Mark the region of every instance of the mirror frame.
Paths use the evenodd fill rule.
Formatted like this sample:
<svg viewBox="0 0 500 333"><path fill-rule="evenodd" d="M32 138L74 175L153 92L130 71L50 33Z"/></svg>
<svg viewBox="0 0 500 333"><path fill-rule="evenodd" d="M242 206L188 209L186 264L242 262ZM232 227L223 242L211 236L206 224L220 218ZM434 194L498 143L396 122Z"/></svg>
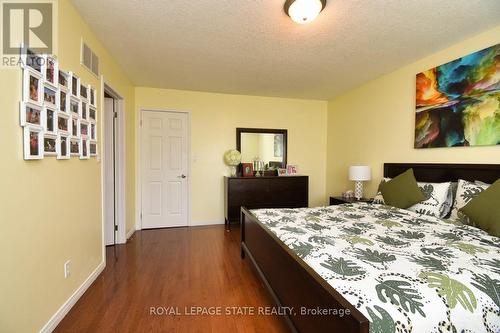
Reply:
<svg viewBox="0 0 500 333"><path fill-rule="evenodd" d="M272 129L252 128L236 128L236 149L241 153L241 133L253 133L276 134L283 134L283 163L282 168L286 168L287 164L287 129Z"/></svg>

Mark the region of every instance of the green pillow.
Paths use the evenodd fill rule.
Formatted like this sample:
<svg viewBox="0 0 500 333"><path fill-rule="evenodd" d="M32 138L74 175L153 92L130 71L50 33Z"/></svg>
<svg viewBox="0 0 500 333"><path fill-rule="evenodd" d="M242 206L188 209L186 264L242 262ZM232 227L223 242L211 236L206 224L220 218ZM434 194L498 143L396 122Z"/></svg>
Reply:
<svg viewBox="0 0 500 333"><path fill-rule="evenodd" d="M391 180L380 184L379 189L383 196L386 205L405 209L424 200L425 198L418 186L414 176L413 169L409 169Z"/></svg>
<svg viewBox="0 0 500 333"><path fill-rule="evenodd" d="M478 227L484 230L493 236L500 237L500 179L474 198L460 210L463 213L469 218L473 225Z"/></svg>

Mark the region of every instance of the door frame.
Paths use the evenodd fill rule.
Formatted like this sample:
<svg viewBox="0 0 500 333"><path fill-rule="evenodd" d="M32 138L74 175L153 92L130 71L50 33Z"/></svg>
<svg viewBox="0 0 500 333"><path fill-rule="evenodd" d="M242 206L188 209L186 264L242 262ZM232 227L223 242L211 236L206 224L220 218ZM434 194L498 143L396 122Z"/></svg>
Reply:
<svg viewBox="0 0 500 333"><path fill-rule="evenodd" d="M187 115L187 157L188 155L187 167L188 171L187 188L188 193L187 198L187 227L191 226L191 192L191 181L192 177L191 160L191 111L185 110L163 109L148 108L140 107L137 112L136 123L137 142L136 175L137 182L136 183L136 224L135 226L136 230L142 230L142 170L141 166L142 150L142 116L143 112L159 112L182 113Z"/></svg>
<svg viewBox="0 0 500 333"><path fill-rule="evenodd" d="M126 196L125 191L126 187L126 169L125 160L126 154L125 143L126 133L125 100L119 92L108 82L101 75L101 112L100 117L101 125L100 130L101 150L100 154L101 164L101 176L102 228L102 235L103 253L105 259L105 246L106 248L105 229L106 224L104 200L105 190L105 176L104 164L102 160L104 148L104 123L105 119L104 114L104 90L115 99L115 110L118 114L116 142L115 142L117 149L115 156L116 177L115 192L116 210L115 217L118 228L116 232L115 245L126 243L127 239L126 228Z"/></svg>

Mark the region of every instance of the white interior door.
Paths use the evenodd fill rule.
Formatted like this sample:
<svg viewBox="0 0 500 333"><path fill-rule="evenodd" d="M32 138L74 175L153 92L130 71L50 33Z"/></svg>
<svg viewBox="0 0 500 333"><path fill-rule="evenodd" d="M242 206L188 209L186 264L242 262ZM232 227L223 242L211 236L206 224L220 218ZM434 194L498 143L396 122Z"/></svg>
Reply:
<svg viewBox="0 0 500 333"><path fill-rule="evenodd" d="M105 234L105 245L115 245L115 222L116 206L115 195L116 191L115 172L115 137L114 123L115 119L114 114L114 100L111 98L104 98L104 148L103 152L104 174L104 220L105 226L104 230Z"/></svg>
<svg viewBox="0 0 500 333"><path fill-rule="evenodd" d="M188 115L184 113L172 112L142 111L141 118L142 123L141 138L141 177L142 209L142 229L155 228L188 226Z"/></svg>

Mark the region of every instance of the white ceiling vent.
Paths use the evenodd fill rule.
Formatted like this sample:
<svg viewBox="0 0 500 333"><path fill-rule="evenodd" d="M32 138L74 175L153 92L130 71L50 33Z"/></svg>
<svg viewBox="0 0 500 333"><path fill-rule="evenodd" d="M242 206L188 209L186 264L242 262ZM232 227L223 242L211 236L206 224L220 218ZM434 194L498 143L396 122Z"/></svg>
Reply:
<svg viewBox="0 0 500 333"><path fill-rule="evenodd" d="M82 40L81 55L81 64L84 66L94 74L99 77L99 59L97 56L87 44Z"/></svg>

